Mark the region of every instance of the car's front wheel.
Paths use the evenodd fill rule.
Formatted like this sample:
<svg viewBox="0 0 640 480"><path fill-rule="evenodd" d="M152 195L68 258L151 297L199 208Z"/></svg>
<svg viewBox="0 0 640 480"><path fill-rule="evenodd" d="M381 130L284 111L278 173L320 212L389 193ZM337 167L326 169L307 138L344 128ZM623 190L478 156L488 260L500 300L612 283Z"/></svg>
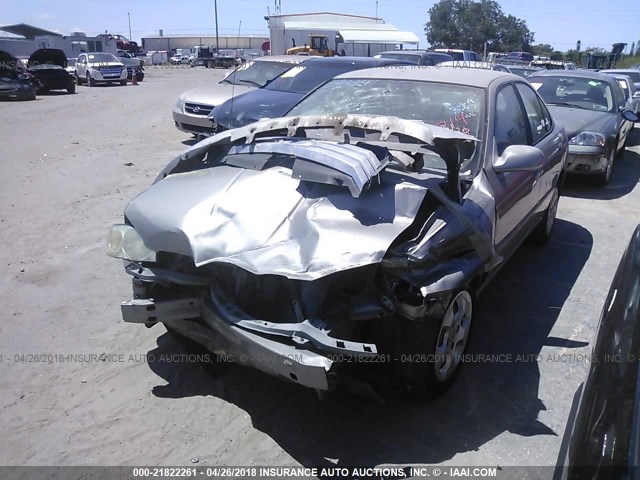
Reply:
<svg viewBox="0 0 640 480"><path fill-rule="evenodd" d="M95 79L92 78L88 72L87 75L87 83L89 87L94 87L96 86L96 82Z"/></svg>
<svg viewBox="0 0 640 480"><path fill-rule="evenodd" d="M542 218L531 234L531 239L536 243L543 246L550 238L555 222L559 199L559 191L558 187L555 187L552 192L549 204Z"/></svg>
<svg viewBox="0 0 640 480"><path fill-rule="evenodd" d="M595 181L597 185L601 186L605 186L609 183L613 169L616 155L615 146L614 146L609 153L607 157L605 169L595 177Z"/></svg>
<svg viewBox="0 0 640 480"><path fill-rule="evenodd" d="M468 290L464 289L458 291L453 295L442 319L430 320L426 319L420 322L408 322L406 326L407 330L404 335L405 347L400 357L401 379L410 394L422 399L431 399L443 393L450 387L459 371L464 359L464 355L469 339L473 315L473 294Z"/></svg>

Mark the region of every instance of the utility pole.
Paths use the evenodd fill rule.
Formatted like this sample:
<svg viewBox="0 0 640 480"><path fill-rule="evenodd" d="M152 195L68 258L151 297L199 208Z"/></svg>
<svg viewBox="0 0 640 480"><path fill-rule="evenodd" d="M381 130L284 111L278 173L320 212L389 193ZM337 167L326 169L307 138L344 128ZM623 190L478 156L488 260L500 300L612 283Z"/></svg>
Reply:
<svg viewBox="0 0 640 480"><path fill-rule="evenodd" d="M376 0L376 11L375 16L377 20L378 17L378 0Z"/></svg>
<svg viewBox="0 0 640 480"><path fill-rule="evenodd" d="M129 41L132 41L131 22L130 17L130 13L127 13L128 17L129 31Z"/></svg>
<svg viewBox="0 0 640 480"><path fill-rule="evenodd" d="M218 56L219 54L219 45L218 26L218 21L217 4L217 0L214 0L215 20L216 41L216 52Z"/></svg>

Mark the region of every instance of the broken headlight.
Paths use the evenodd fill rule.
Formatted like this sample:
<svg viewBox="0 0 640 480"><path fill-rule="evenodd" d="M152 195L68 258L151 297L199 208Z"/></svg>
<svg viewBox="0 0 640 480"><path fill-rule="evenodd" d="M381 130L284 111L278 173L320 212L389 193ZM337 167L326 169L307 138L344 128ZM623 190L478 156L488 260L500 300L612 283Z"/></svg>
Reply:
<svg viewBox="0 0 640 480"><path fill-rule="evenodd" d="M106 253L110 256L126 260L135 261L155 262L156 258L156 253L147 247L138 233L131 225L116 224L112 226L107 239Z"/></svg>

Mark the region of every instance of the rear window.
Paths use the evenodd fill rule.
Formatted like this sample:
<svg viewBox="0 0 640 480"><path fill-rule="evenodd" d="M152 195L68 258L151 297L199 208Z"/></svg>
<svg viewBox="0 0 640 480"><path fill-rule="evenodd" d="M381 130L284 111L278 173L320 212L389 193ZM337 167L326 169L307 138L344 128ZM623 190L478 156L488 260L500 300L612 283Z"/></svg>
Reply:
<svg viewBox="0 0 640 480"><path fill-rule="evenodd" d="M422 63L422 59L421 55L415 54L388 53L384 53L380 54L380 58L385 58L397 60L402 60L413 63L418 65Z"/></svg>

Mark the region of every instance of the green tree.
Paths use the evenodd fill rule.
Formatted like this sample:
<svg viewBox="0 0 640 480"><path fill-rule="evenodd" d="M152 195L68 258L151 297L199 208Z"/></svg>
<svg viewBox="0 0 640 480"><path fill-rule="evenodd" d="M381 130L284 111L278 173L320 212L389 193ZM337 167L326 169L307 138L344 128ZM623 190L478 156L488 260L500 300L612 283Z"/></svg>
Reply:
<svg viewBox="0 0 640 480"><path fill-rule="evenodd" d="M525 21L511 15L505 15L497 2L493 0L441 0L429 9L429 20L425 25L425 31L429 44L434 48L448 47L482 51L486 42L488 51L530 51L534 36L529 30Z"/></svg>
<svg viewBox="0 0 640 480"><path fill-rule="evenodd" d="M532 46L531 51L534 55L542 56L546 56L550 57L555 51L553 47L551 45L547 44L537 44Z"/></svg>
<svg viewBox="0 0 640 480"><path fill-rule="evenodd" d="M566 62L577 63L579 59L579 54L578 50L572 49L570 49L564 53L564 59Z"/></svg>

